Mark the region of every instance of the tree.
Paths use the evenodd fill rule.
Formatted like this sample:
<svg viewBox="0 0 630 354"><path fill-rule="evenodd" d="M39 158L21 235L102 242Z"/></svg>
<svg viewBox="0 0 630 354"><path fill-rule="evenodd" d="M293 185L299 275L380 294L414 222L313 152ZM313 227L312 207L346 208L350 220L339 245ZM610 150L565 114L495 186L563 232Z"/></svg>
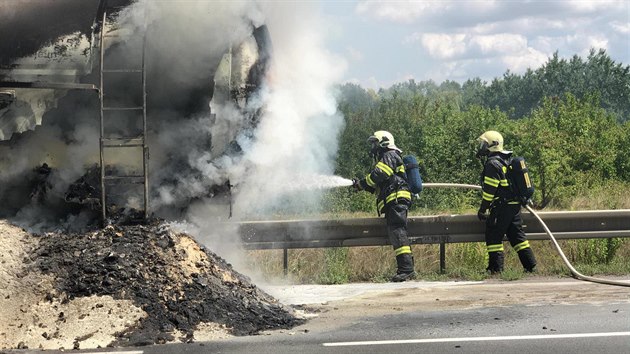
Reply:
<svg viewBox="0 0 630 354"><path fill-rule="evenodd" d="M515 129L516 134L515 139L518 150L524 155L532 172L536 188L535 202L538 207L543 208L550 204L562 205L563 200L571 196L580 188L587 188L606 179L616 177L616 162L619 152L614 147L619 146L622 135L621 130L613 115L605 113L593 95L581 101L569 93L563 99L553 98L544 99L542 107L533 112L532 116L522 121Z"/></svg>

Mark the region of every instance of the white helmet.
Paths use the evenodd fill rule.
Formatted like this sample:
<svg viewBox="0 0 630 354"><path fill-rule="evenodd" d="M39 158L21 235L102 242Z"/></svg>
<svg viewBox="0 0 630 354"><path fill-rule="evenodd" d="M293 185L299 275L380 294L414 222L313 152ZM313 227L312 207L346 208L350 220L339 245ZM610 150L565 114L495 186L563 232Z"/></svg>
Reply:
<svg viewBox="0 0 630 354"><path fill-rule="evenodd" d="M503 137L499 132L490 130L483 133L478 139L480 143L479 148L477 152L477 157L483 156L487 156L491 152L503 152L503 146L504 142Z"/></svg>
<svg viewBox="0 0 630 354"><path fill-rule="evenodd" d="M402 152L397 146L396 148L394 137L389 131L376 131L373 135L368 138L368 143L370 143L372 147L373 154L379 147L383 149L393 149Z"/></svg>

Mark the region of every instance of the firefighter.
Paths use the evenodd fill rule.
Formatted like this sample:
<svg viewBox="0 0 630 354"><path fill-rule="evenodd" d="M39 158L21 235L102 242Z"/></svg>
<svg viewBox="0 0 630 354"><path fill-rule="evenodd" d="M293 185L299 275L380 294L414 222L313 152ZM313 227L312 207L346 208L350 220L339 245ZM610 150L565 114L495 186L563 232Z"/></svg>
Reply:
<svg viewBox="0 0 630 354"><path fill-rule="evenodd" d="M499 273L503 270L504 258L503 238L506 234L511 245L518 254L520 261L526 272L533 272L536 265L534 254L523 230L521 214L521 202L511 187L510 182L506 175L512 152L503 150L504 139L498 131L487 131L479 137L479 148L476 156L481 159L486 156L483 171L481 175L482 199L477 215L480 221L486 221L485 239L488 255L488 265L487 270L492 274Z"/></svg>
<svg viewBox="0 0 630 354"><path fill-rule="evenodd" d="M367 139L370 147L370 155L374 158L375 166L371 172L361 179L354 179L352 187L356 190L364 190L377 195L376 203L378 215L385 214L388 237L396 255L397 271L390 281L399 282L415 279L414 263L407 232L407 219L408 209L411 204L411 194L407 183L405 167L401 156L402 152L395 144L393 135L386 131L377 131Z"/></svg>

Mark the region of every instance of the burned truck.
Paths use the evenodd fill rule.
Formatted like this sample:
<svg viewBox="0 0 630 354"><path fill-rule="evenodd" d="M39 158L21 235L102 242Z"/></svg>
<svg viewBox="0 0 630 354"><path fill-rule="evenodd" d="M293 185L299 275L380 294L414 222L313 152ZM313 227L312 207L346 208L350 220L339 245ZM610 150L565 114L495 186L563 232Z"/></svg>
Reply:
<svg viewBox="0 0 630 354"><path fill-rule="evenodd" d="M265 104L262 96L272 49L267 27L260 20L254 2L216 3L202 1L185 3L124 0L0 0L0 202L0 217L44 215L54 220L81 213L96 219L123 211L141 219L151 214L170 216L185 212L187 206L196 199L213 198L229 203L230 177L225 168L238 163L242 148L251 138Z"/></svg>

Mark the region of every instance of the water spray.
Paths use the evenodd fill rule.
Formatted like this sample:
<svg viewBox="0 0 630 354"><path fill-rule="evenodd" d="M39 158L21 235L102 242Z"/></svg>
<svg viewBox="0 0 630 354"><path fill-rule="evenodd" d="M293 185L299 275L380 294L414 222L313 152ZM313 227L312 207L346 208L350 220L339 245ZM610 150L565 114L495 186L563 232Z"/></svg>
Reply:
<svg viewBox="0 0 630 354"><path fill-rule="evenodd" d="M340 187L349 187L353 184L352 180L344 178L339 176L331 175L307 174L299 174L294 176L293 180L288 182L284 181L281 181L282 185L281 188L284 193L299 191L304 191L311 190L309 191L330 189ZM275 188L275 185L271 186Z"/></svg>
<svg viewBox="0 0 630 354"><path fill-rule="evenodd" d="M543 227L563 261L569 269L572 275L575 279L597 283L619 286L630 287L630 283L619 281L602 279L583 275L576 270L570 263L552 233L542 219L529 205L525 205L525 207L540 223ZM422 187L431 188L462 188L478 190L482 190L481 186L476 185L464 184L440 183L424 183Z"/></svg>
<svg viewBox="0 0 630 354"><path fill-rule="evenodd" d="M311 187L322 189L320 188L326 188L347 187L352 186L353 183L352 180L348 179L338 176L315 176L316 181Z"/></svg>

